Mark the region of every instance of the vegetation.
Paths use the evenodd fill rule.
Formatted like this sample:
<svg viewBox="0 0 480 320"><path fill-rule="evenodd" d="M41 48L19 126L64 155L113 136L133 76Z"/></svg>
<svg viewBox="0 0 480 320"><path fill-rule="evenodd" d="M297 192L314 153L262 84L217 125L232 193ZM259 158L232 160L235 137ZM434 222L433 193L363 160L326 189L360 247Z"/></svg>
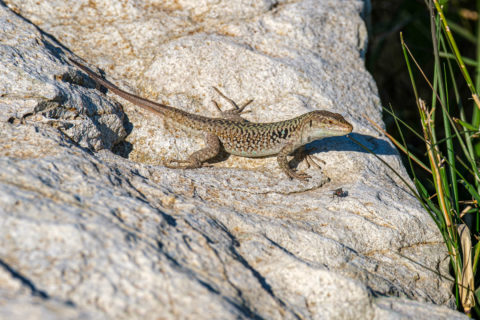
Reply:
<svg viewBox="0 0 480 320"><path fill-rule="evenodd" d="M397 17L401 23L406 16L410 18L409 23L420 17L427 23L416 23L417 37L428 35L431 45L430 50L420 51L421 60L416 58L416 51L410 49L408 40L400 33L400 43L404 61L403 67L413 89L411 107L403 105L404 113L396 113L392 107L386 110L390 117L386 122L393 125L386 134L406 154L405 161L409 167L416 189L411 190L430 214L441 232L450 256L452 274L455 282L455 294L458 308L471 316L480 318L480 292L478 266L480 255L480 175L479 171L480 161L480 100L478 94L480 88L480 0L464 2L459 0L455 1L426 0L426 9L420 14L416 12ZM378 38L373 37L378 41L371 46L372 53L368 60L370 68L378 61L381 49ZM401 24L392 31L396 33L407 24ZM382 92L382 81L379 85ZM422 143L411 143L415 140ZM416 115L411 111L416 109Z"/></svg>

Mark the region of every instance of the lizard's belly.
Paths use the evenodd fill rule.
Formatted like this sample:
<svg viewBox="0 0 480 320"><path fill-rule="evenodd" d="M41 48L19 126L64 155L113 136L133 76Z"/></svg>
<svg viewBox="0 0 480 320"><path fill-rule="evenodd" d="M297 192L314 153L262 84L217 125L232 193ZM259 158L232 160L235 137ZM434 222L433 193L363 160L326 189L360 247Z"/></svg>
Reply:
<svg viewBox="0 0 480 320"><path fill-rule="evenodd" d="M223 147L227 153L239 156L255 158L256 157L265 157L270 156L277 155L283 147L284 147L285 143L280 143L270 144L259 142L261 143L248 143L244 145L240 144L230 141L222 141Z"/></svg>
<svg viewBox="0 0 480 320"><path fill-rule="evenodd" d="M281 150L243 150L231 149L225 148L226 151L230 154L236 155L238 156L255 158L256 157L264 157L276 155Z"/></svg>

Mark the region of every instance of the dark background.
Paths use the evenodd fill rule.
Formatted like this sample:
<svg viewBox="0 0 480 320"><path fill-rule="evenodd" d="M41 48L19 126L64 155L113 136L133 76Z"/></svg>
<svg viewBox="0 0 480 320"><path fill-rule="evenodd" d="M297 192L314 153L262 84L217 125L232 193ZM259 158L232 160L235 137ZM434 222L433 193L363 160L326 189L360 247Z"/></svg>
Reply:
<svg viewBox="0 0 480 320"><path fill-rule="evenodd" d="M381 100L384 107L391 105L397 116L421 133L421 128L415 98L409 76L400 42L400 32L402 32L405 41L427 76L432 82L434 59L430 23L430 15L425 0L372 0L372 11L367 20L367 25L369 29L369 45L366 62L367 67L375 79L378 86ZM476 21L465 17L465 10L476 13L476 0L449 0L445 7L444 12L449 23L456 23L476 35ZM467 119L471 119L472 99L455 61L452 61L463 104L467 113ZM402 128L410 151L414 153L428 164L427 159L423 157L425 153L424 143L404 128ZM454 32L454 37L462 55L472 59L476 59L476 44ZM432 100L432 91L415 68L415 79L420 96L430 105ZM384 120L387 126L387 131L400 140L393 118L384 112ZM451 114L458 117L458 108L453 102ZM475 71L473 67L469 67L470 75L475 84ZM422 177L429 178L420 168L415 171ZM443 134L441 126L437 126L439 139ZM408 165L404 156L404 162L408 169ZM453 91L450 85L448 91ZM439 111L436 116L441 116ZM437 118L440 125L441 119Z"/></svg>

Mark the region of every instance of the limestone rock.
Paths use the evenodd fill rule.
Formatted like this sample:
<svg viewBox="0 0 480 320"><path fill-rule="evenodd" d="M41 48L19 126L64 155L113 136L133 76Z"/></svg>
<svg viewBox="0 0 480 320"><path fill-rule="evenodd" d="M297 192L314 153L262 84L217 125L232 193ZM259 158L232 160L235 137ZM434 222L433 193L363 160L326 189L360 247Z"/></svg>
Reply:
<svg viewBox="0 0 480 320"><path fill-rule="evenodd" d="M369 147L408 179L395 148L366 124L364 114L381 124L381 110L375 83L363 66L366 34L361 15L364 3L352 0L338 1L155 1L127 2L7 0L0 8L0 163L0 317L28 317L32 319L241 319L400 319L434 314L438 319L464 316L452 310L452 283L438 275L448 276L448 256L435 224L402 182L376 159L343 136L312 143L310 151L325 161L322 172L312 168L306 170L314 177L310 182L289 181L277 167L275 158L247 159L232 156L209 167L193 170L171 170L160 165L165 158L182 157L198 149L202 139L173 128L168 122L96 89L94 83L67 62L66 57L74 53L104 70L111 80L132 92L195 113L216 116L211 101L220 99L210 87L216 86L237 102L255 98L248 119L263 122L281 120L318 108L342 113L355 127L353 137ZM349 192L347 197L335 197L332 191L340 187Z"/></svg>

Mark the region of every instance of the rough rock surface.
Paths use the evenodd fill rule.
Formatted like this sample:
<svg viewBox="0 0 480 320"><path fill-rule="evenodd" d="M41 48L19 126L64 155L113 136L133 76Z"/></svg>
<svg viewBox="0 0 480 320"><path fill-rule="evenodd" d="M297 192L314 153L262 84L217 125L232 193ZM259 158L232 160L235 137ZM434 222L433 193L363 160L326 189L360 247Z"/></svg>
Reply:
<svg viewBox="0 0 480 320"><path fill-rule="evenodd" d="M361 16L364 3L357 1L95 1L52 1L7 0L0 5L0 318L51 319L241 319L346 319L463 318L452 307L451 283L437 274L448 275L448 258L436 226L399 179L377 160L344 137L312 143L311 151L324 160L323 171L307 169L314 178L306 183L286 179L272 158L254 160L232 157L200 170L170 170L160 165L165 158L182 157L199 148L202 139L177 130L165 121L112 96L106 98L85 75L68 64L65 58L73 52L105 71L115 82L133 92L196 113L215 116L211 99L220 100L211 87L216 86L237 102L253 98L249 120L266 122L285 119L318 108L340 112L355 126L353 137L365 144L406 177L398 155L391 145L368 126L364 114L381 124L381 110L374 82L363 66L366 32ZM346 198L333 197L332 190L341 187L349 192Z"/></svg>

